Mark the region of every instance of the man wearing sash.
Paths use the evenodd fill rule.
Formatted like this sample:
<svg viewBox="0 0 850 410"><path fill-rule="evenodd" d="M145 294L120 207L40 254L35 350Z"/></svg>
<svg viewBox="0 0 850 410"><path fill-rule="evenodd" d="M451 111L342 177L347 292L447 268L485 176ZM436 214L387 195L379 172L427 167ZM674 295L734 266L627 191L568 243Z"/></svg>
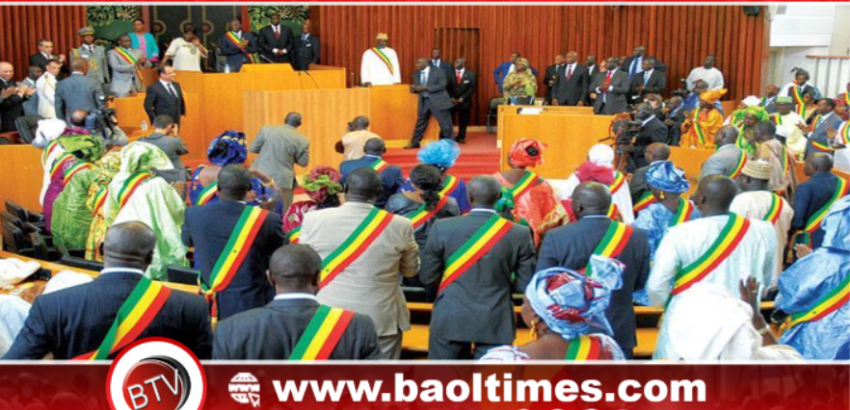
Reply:
<svg viewBox="0 0 850 410"><path fill-rule="evenodd" d="M389 197L396 193L405 181L400 167L396 165L392 165L382 159L387 150L385 142L379 138L373 138L366 141L364 148L365 155L359 159L343 161L340 166L341 182L345 184L349 175L357 169L366 168L370 168L377 172L381 179L383 188L375 204L379 208L383 209L388 201Z"/></svg>
<svg viewBox="0 0 850 410"><path fill-rule="evenodd" d="M375 85L388 85L401 84L402 80L401 78L400 65L396 51L388 47L388 35L385 33L379 33L376 37L376 46L365 51L362 57L360 76L362 85L368 87Z"/></svg>
<svg viewBox="0 0 850 410"><path fill-rule="evenodd" d="M164 337L185 345L201 360L211 358L212 340L210 321L202 297L170 289L160 283L146 278L143 274L153 259L156 236L150 228L138 221L111 226L103 244L105 268L94 281L58 292L39 296L35 301L23 328L3 360L40 360L51 353L56 360L104 360L114 358L124 347L137 340L152 337Z"/></svg>
<svg viewBox="0 0 850 410"><path fill-rule="evenodd" d="M850 198L846 197L834 203L823 224L825 233L822 246L796 262L779 277L779 294L776 300L776 309L788 315L782 327L783 331L780 342L795 347L807 360L846 360L850 359L846 352L840 353L840 347L847 342L850 331L850 270Z"/></svg>
<svg viewBox="0 0 850 410"><path fill-rule="evenodd" d="M668 161L670 154L670 147L664 143L652 143L645 149L644 157L647 165L636 169L632 176L632 178L629 182L629 190L632 198L633 208L636 218L638 213L650 204L646 202L647 196L651 197L651 193L647 183L646 175L650 166L659 162Z"/></svg>
<svg viewBox="0 0 850 410"><path fill-rule="evenodd" d="M753 160L759 160L767 162L770 166L771 171L769 185L770 190L778 193L786 198L793 198L797 188L797 184L796 169L794 160L786 148L779 140L775 138L776 131L776 127L771 121L765 120L756 124L754 128L754 135L756 147L756 154Z"/></svg>
<svg viewBox="0 0 850 410"><path fill-rule="evenodd" d="M359 168L347 177L346 202L339 207L313 211L305 215L299 243L308 245L323 257L323 267L320 277L318 298L321 303L370 316L376 327L382 359L399 359L401 352L402 332L410 329L410 317L405 298L399 283L399 274L405 277L413 277L419 272L419 249L415 241L412 223L407 218L387 213L374 206L381 192L381 180L377 172L369 168Z"/></svg>
<svg viewBox="0 0 850 410"><path fill-rule="evenodd" d="M785 85L779 93L779 95L791 97L793 99L793 103L795 107L799 105L804 104L803 97L807 92L814 94L816 89L812 85L808 83L810 76L808 72L802 69L796 69L795 74L795 80Z"/></svg>
<svg viewBox="0 0 850 410"><path fill-rule="evenodd" d="M703 179L712 175L721 175L735 178L742 168L746 161L746 155L742 149L736 146L739 133L735 126L725 126L717 133L717 139L718 149L702 164L699 179Z"/></svg>
<svg viewBox="0 0 850 410"><path fill-rule="evenodd" d="M833 99L823 98L818 101L817 113L813 118L811 125L801 124L797 125L806 135L808 139L808 143L806 149L806 157L816 152L822 152L831 153L834 151L829 136L829 131L839 129L842 120L834 112L836 108L837 104Z"/></svg>
<svg viewBox="0 0 850 410"><path fill-rule="evenodd" d="M785 249L788 241L788 234L794 214L794 210L788 201L770 189L769 181L772 174L772 165L762 160L753 160L747 162L736 181L743 192L736 196L730 207L731 212L749 219L766 221L772 223L777 239L778 249ZM776 264L772 279L769 285L775 288L779 275L782 270L782 252L776 252Z"/></svg>
<svg viewBox="0 0 850 410"><path fill-rule="evenodd" d="M593 274L586 270L590 256L596 255L619 260L625 265L621 279L622 286L617 290L613 291L610 304L606 310L606 315L613 330L613 337L627 358L631 358L633 350L637 344L635 315L632 301L634 292L643 289L649 275L650 251L646 233L642 230L614 221L606 216L611 205L611 193L605 186L596 182L584 182L575 189L572 198L572 208L579 221L549 231L545 237L540 250L536 271L540 271L553 267L581 270L587 274Z"/></svg>
<svg viewBox="0 0 850 410"><path fill-rule="evenodd" d="M195 268L201 271L200 279L202 291L207 297L215 314L213 320L222 319L247 310L264 306L272 300L275 291L265 277L272 253L284 243L281 229L282 223L280 215L246 204L246 196L252 189L250 172L241 165L232 164L223 168L218 175L218 202L188 208L182 232L183 243L188 247L195 247Z"/></svg>
<svg viewBox="0 0 850 410"><path fill-rule="evenodd" d="M701 214L701 218L678 225L668 230L658 249L646 288L650 300L655 307L667 307L667 314L675 314L678 299L688 296L682 293L696 283L708 283L718 285L732 292L739 292L740 281L752 276L762 286L768 283L774 273L778 246L774 229L768 222L749 219L730 213L730 206L738 190L734 181L727 177L714 175L701 180L693 200ZM667 321L663 321L653 358L660 359L669 357L671 341Z"/></svg>
<svg viewBox="0 0 850 410"><path fill-rule="evenodd" d="M124 97L141 91L143 86L141 75L140 68L149 66L142 51L131 48L131 40L129 35L125 34L118 38L118 45L107 53L108 63L112 69L113 77L109 88L116 97Z"/></svg>
<svg viewBox="0 0 850 410"><path fill-rule="evenodd" d="M240 20L234 19L229 25L229 31L223 35L219 41L219 46L220 54L226 57L226 61L225 72L235 73L240 71L243 64L256 64L260 63L258 56L259 49L256 39L252 33L243 31Z"/></svg>
<svg viewBox="0 0 850 410"><path fill-rule="evenodd" d="M212 357L217 360L375 360L381 358L375 326L368 316L321 304L316 297L322 263L318 254L306 245L287 245L274 252L268 272L268 279L276 288L276 296L268 305L235 315L217 325Z"/></svg>
<svg viewBox="0 0 850 410"><path fill-rule="evenodd" d="M802 130L798 126L798 124L804 124L806 120L793 110L793 103L791 97L784 96L776 97L776 103L777 111L771 115L771 121L776 125L777 135L785 137L785 146L788 148L795 159L802 158L806 148L807 142Z"/></svg>
<svg viewBox="0 0 850 410"><path fill-rule="evenodd" d="M842 197L848 195L848 182L832 173L833 160L831 155L824 153L814 153L806 159L804 167L804 174L810 178L798 187L794 202L794 218L791 226L795 239L800 243L804 243L814 250L820 247L824 237L824 232L821 226L822 221L832 204Z"/></svg>
<svg viewBox="0 0 850 410"><path fill-rule="evenodd" d="M501 195L501 184L492 176L480 176L473 179L468 186L472 209L469 215L439 220L433 224L423 253L420 279L425 285L439 282L439 292L434 306L430 328L429 347L429 360L479 359L492 347L511 343L515 337L516 329L511 293L523 293L534 271L534 246L530 229L500 217L494 208Z"/></svg>
<svg viewBox="0 0 850 410"><path fill-rule="evenodd" d="M850 105L843 100L840 100L836 108L835 113L843 122L836 131L828 131L828 135L832 143L834 150L834 165L835 169L845 172L850 173Z"/></svg>

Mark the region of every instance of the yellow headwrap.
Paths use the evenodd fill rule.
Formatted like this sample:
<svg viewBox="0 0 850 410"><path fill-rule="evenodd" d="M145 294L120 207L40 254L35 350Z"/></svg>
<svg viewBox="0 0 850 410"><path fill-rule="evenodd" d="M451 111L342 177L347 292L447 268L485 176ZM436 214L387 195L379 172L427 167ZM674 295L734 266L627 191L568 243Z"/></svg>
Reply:
<svg viewBox="0 0 850 410"><path fill-rule="evenodd" d="M704 92L700 94L700 99L710 103L714 103L720 99L724 95L727 93L727 89L720 89L718 90L712 90Z"/></svg>

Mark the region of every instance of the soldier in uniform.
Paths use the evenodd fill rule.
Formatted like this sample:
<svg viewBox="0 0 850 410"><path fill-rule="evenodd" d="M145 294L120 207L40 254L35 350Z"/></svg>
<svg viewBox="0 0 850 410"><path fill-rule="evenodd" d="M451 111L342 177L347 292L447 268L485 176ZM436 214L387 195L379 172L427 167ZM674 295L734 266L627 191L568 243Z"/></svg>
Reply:
<svg viewBox="0 0 850 410"><path fill-rule="evenodd" d="M91 27L84 27L78 32L82 42L81 46L71 50L71 54L72 58L82 58L88 62L88 67L87 76L96 80L104 87L104 91L106 91L106 85L109 81L109 74L106 51L103 46L94 44L94 29Z"/></svg>

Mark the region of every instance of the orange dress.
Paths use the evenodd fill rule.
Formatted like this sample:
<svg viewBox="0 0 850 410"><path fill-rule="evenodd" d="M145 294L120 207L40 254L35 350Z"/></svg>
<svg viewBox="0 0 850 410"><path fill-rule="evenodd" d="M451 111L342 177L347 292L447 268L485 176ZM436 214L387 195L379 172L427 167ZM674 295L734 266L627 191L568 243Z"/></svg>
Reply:
<svg viewBox="0 0 850 410"><path fill-rule="evenodd" d="M687 148L715 149L716 145L716 134L723 126L724 119L717 109L707 109L697 108L696 112L692 114L687 123L682 127L688 127L682 138L680 146Z"/></svg>
<svg viewBox="0 0 850 410"><path fill-rule="evenodd" d="M569 219L561 203L557 199L551 186L543 178L538 178L536 183L524 193L514 200L515 205L512 213L516 221L525 220L533 232L535 245L539 246L543 235L546 231L560 226ZM500 173L493 174L504 188L513 188L514 184L507 181Z"/></svg>

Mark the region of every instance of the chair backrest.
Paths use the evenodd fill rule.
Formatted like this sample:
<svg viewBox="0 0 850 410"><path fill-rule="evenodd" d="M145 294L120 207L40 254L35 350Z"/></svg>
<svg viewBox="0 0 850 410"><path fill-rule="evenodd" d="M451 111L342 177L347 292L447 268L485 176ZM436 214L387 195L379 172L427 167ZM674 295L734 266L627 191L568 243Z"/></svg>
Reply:
<svg viewBox="0 0 850 410"><path fill-rule="evenodd" d="M44 119L40 116L34 115L18 117L15 121L15 125L22 141L27 144L30 144L34 141L37 130L39 120Z"/></svg>
<svg viewBox="0 0 850 410"><path fill-rule="evenodd" d="M169 266L167 270L167 274L168 280L171 283L185 284L194 285L198 284L198 279L200 275L200 271L194 269L181 267Z"/></svg>
<svg viewBox="0 0 850 410"><path fill-rule="evenodd" d="M5 201L5 207L7 211L13 215L17 216L21 221L26 221L29 219L28 212L22 207L10 200Z"/></svg>
<svg viewBox="0 0 850 410"><path fill-rule="evenodd" d="M104 269L104 267L102 263L66 255L61 257L59 264L67 266L74 268L88 270L98 272Z"/></svg>
<svg viewBox="0 0 850 410"><path fill-rule="evenodd" d="M27 246L27 240L22 230L10 223L3 221L3 239L4 249L6 249L10 252L17 254L24 254L25 252L32 253L32 249Z"/></svg>
<svg viewBox="0 0 850 410"><path fill-rule="evenodd" d="M17 216L10 213L6 211L0 211L0 219L4 223L8 223L18 228L19 229L23 229L22 225L23 223Z"/></svg>
<svg viewBox="0 0 850 410"><path fill-rule="evenodd" d="M510 97L509 100L509 105L532 105L534 98L533 96L529 96L527 97Z"/></svg>

